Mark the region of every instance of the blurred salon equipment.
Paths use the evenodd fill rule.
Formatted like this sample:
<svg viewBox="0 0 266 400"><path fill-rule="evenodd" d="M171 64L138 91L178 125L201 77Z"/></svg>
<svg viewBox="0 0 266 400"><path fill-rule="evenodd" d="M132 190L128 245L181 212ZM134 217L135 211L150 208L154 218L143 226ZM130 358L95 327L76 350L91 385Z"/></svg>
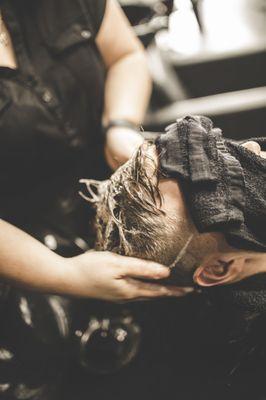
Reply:
<svg viewBox="0 0 266 400"><path fill-rule="evenodd" d="M265 37L266 2L262 0L202 0L198 1L182 0L175 0L171 14L168 18L168 27L159 29L149 43L147 50L150 67L154 82L154 87L151 105L144 127L151 131L163 131L164 127L176 119L187 114L202 114L207 115L213 119L216 125L223 129L225 136L238 139L261 136L265 133L266 86L265 85L266 49ZM148 2L154 4L159 2ZM145 2L135 2L139 4Z"/></svg>
<svg viewBox="0 0 266 400"><path fill-rule="evenodd" d="M169 16L173 10L174 0L151 1L147 0L140 1L122 0L120 3L134 30L136 34L145 46L146 48L151 43L153 39L155 34L162 29L167 29L168 27Z"/></svg>
<svg viewBox="0 0 266 400"><path fill-rule="evenodd" d="M35 294L19 290L1 290L2 313L0 313L1 324L0 339L0 399L27 400L39 400L56 399L58 386L63 375L66 371L66 366L70 364L75 365L76 369L82 369L88 374L100 374L114 373L131 362L134 358L138 350L140 338L140 328L131 312L123 306L114 306L104 302L72 300L57 296Z"/></svg>
<svg viewBox="0 0 266 400"><path fill-rule="evenodd" d="M140 327L126 306L119 307L115 307L107 303L102 303L92 302L89 304L86 300L83 304L76 304L75 307L73 326L74 337L73 338L75 355L77 363L90 372L98 374L105 374L117 372L118 370L127 365L133 360L136 355L138 350L141 331Z"/></svg>
<svg viewBox="0 0 266 400"><path fill-rule="evenodd" d="M64 311L64 307L65 299L54 296L47 296L10 289L7 293L2 293L1 302L3 307L0 313L1 324L0 337L0 398L6 399L23 400L53 398L52 395L64 369L63 366L66 359L66 344L70 329L69 322Z"/></svg>

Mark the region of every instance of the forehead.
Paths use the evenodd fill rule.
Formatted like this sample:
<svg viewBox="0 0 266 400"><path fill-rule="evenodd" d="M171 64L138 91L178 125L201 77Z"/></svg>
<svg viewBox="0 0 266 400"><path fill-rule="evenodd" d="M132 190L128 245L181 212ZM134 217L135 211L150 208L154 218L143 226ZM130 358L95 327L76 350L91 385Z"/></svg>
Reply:
<svg viewBox="0 0 266 400"><path fill-rule="evenodd" d="M161 208L168 214L178 216L182 215L183 216L187 213L187 209L185 204L185 200L179 184L176 180L172 179L159 179L159 189L161 194L162 202Z"/></svg>
<svg viewBox="0 0 266 400"><path fill-rule="evenodd" d="M158 156L156 146L150 142L144 142L134 153L128 161L121 166L113 173L111 177L111 181L115 181L124 175L126 177L127 173L138 172L137 169L139 166L139 170L144 169L148 176L151 178L154 176L158 166ZM136 159L138 156L139 162L136 164ZM141 152L141 157L139 157L139 152Z"/></svg>

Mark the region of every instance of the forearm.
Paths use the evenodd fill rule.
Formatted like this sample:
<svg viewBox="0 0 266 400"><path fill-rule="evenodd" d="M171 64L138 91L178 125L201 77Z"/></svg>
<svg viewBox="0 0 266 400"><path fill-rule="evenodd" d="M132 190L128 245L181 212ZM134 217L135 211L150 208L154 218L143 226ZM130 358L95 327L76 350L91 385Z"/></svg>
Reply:
<svg viewBox="0 0 266 400"><path fill-rule="evenodd" d="M115 119L126 119L136 124L141 124L143 121L147 106L149 101L151 90L151 80L146 60L145 51L139 50L128 55L115 62L109 69L106 82L105 95L105 105L104 118L105 122Z"/></svg>
<svg viewBox="0 0 266 400"><path fill-rule="evenodd" d="M0 220L0 281L6 281L12 284L46 292L55 292L57 293L69 291L67 280L67 271L63 262L64 259L51 251L42 244L27 234L2 220Z"/></svg>
<svg viewBox="0 0 266 400"><path fill-rule="evenodd" d="M188 292L183 289L172 288L159 285L141 282L133 278L157 279L166 278L169 274L168 268L143 260L119 256L115 254L104 252L88 252L78 256L66 259L57 255L29 235L0 219L0 281L48 293L67 294L82 297L88 297L109 300L125 300L141 298L151 298L165 296L182 296Z"/></svg>

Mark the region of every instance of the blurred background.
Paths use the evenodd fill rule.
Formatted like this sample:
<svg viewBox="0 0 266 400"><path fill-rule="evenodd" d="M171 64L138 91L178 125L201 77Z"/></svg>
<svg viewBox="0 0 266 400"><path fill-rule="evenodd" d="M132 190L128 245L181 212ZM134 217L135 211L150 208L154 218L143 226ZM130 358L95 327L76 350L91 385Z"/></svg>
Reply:
<svg viewBox="0 0 266 400"><path fill-rule="evenodd" d="M154 81L154 91L145 129L162 131L166 125L185 114L201 114L210 116L217 125L223 129L226 136L236 138L245 138L265 135L265 123L266 92L265 83L265 56L266 38L265 33L266 19L265 14L266 4L265 0L210 0L138 1L125 0L120 1L136 32L146 46L150 67Z"/></svg>
<svg viewBox="0 0 266 400"><path fill-rule="evenodd" d="M242 339L243 329L235 314L211 304L207 298L194 294L182 299L171 299L115 305L102 302L83 300L72 300L56 296L46 296L0 287L1 305L10 311L1 319L5 328L1 331L0 360L0 400L122 400L159 400L166 399L195 400L266 399L266 380L265 353L261 352L260 344L265 345L265 320L258 322L257 335L246 335ZM121 4L136 33L145 46L153 80L153 92L143 129L152 132L160 132L176 119L187 114L201 114L209 116L224 132L224 136L240 139L265 135L266 87L265 83L266 29L266 0L183 0L167 1L147 0L143 1L121 0ZM61 253L67 255L65 244L55 240L54 236L46 234L44 243L53 250L56 244ZM87 251L87 244L80 239L74 243L78 252Z"/></svg>

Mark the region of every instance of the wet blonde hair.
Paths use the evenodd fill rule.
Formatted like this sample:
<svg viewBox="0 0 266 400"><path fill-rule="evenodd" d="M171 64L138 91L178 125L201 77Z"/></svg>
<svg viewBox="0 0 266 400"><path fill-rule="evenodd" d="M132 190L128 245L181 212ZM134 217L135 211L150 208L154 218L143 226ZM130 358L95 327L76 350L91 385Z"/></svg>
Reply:
<svg viewBox="0 0 266 400"><path fill-rule="evenodd" d="M153 173L147 172L147 161L153 162L141 146L132 158L112 175L110 179L102 182L91 180L81 180L87 187L89 196L81 195L96 207L96 218L95 222L96 232L96 249L112 251L122 255L134 256L153 260L166 265L172 264L178 253L184 244L184 240L191 234L191 223L182 216L179 218L167 215L161 208L162 198L158 185L159 181L159 171L154 163Z"/></svg>

